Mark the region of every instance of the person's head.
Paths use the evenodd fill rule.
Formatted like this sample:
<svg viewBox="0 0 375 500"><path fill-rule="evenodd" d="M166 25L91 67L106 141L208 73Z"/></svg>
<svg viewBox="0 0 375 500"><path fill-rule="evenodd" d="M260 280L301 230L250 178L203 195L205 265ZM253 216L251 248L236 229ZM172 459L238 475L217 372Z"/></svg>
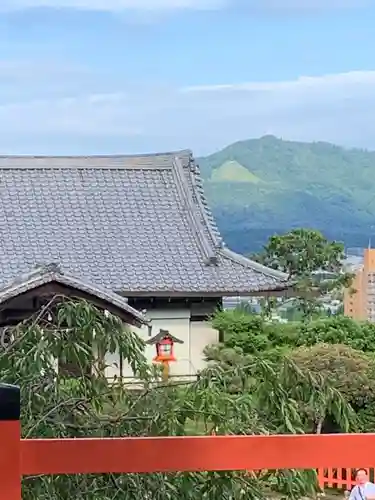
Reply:
<svg viewBox="0 0 375 500"><path fill-rule="evenodd" d="M368 482L368 471L364 468L360 468L356 470L356 475L355 475L357 483L359 484L363 484L367 482Z"/></svg>

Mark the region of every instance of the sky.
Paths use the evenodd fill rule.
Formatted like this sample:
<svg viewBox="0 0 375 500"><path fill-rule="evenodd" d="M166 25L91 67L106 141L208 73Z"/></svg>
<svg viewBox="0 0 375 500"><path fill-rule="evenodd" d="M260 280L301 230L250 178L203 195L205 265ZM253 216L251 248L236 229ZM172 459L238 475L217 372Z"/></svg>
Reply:
<svg viewBox="0 0 375 500"><path fill-rule="evenodd" d="M197 155L209 154L235 141L272 134L285 139L308 141L328 141L350 147L375 149L375 0L0 0L0 154L112 154L166 151L190 148Z"/></svg>

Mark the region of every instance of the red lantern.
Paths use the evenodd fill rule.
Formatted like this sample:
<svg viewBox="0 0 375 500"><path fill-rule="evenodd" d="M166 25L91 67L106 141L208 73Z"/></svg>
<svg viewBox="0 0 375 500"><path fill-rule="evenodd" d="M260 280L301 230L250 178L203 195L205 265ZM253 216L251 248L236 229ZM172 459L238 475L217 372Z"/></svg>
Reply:
<svg viewBox="0 0 375 500"><path fill-rule="evenodd" d="M176 359L174 355L174 343L171 337L167 336L156 343L156 350L157 354L155 358L154 357L154 361L176 361Z"/></svg>
<svg viewBox="0 0 375 500"><path fill-rule="evenodd" d="M181 340L173 336L166 330L161 329L158 334L151 339L145 343L157 346L156 347L156 355L153 359L153 361L160 362L171 362L176 360L174 353L174 343L184 343Z"/></svg>

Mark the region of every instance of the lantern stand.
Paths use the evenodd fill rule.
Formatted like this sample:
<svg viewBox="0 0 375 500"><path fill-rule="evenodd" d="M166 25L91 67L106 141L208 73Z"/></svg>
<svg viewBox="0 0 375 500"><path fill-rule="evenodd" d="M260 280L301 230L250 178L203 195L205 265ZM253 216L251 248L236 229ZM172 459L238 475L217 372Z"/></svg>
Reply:
<svg viewBox="0 0 375 500"><path fill-rule="evenodd" d="M155 345L156 349L156 355L153 359L154 363L155 362L161 363L163 368L162 373L162 377L163 381L168 381L170 374L170 362L174 362L177 361L174 354L174 344L176 343L183 344L184 342L176 337L170 334L168 330L160 329L159 333L147 341L146 340L146 344L151 345Z"/></svg>

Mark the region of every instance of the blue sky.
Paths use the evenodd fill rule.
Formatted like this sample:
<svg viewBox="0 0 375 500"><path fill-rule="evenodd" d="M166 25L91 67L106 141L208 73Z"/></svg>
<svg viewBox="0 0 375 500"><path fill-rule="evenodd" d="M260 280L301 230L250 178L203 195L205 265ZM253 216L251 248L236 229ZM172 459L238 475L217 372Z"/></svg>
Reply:
<svg viewBox="0 0 375 500"><path fill-rule="evenodd" d="M375 149L375 29L375 0L0 0L0 154L84 154L145 152L191 148L199 155L209 153L237 140L271 134L287 139L332 141L340 144Z"/></svg>

